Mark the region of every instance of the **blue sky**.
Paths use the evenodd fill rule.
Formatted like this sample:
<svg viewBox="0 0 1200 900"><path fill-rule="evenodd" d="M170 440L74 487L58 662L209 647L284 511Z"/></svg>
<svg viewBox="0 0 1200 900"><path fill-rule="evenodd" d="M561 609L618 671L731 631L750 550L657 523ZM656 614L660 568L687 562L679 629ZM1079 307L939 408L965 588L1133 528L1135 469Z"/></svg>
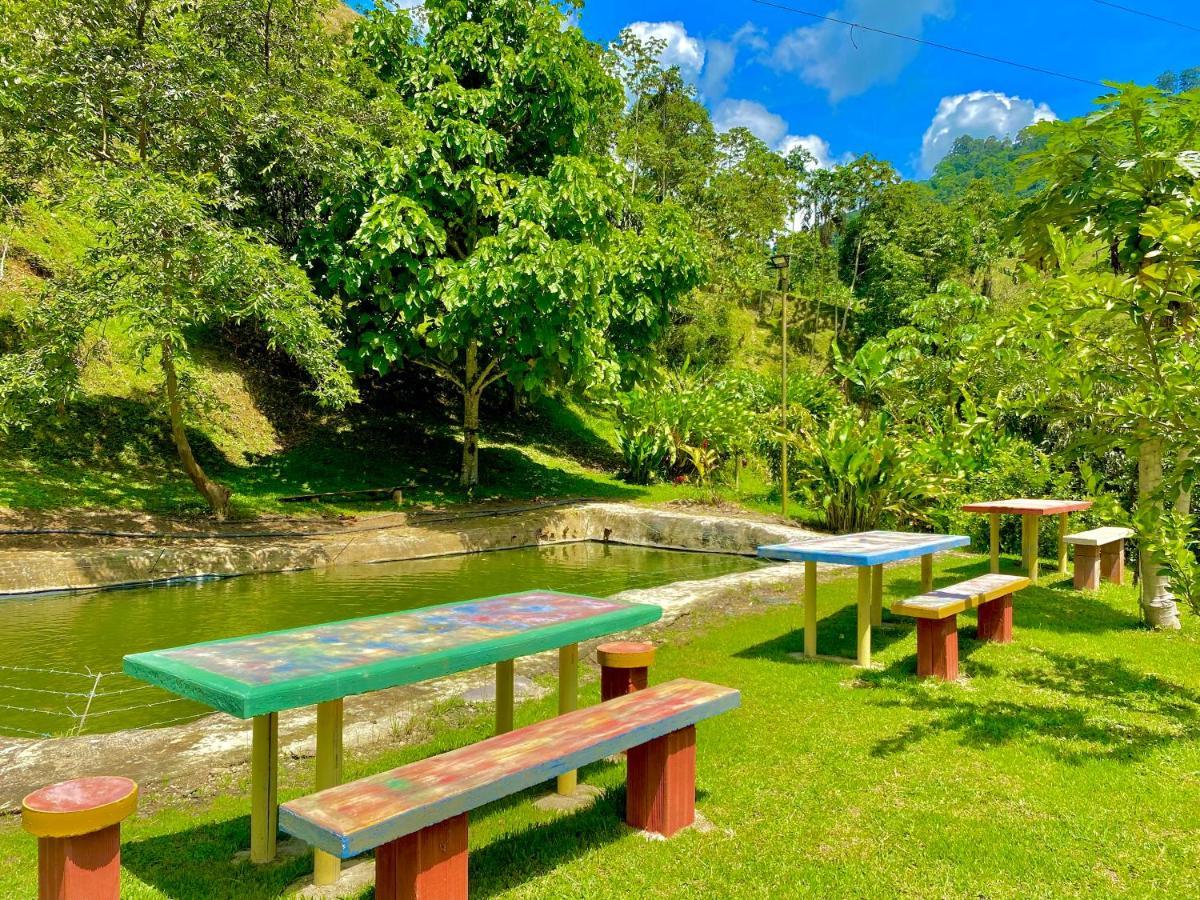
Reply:
<svg viewBox="0 0 1200 900"><path fill-rule="evenodd" d="M626 26L668 39L667 62L676 63L697 86L718 127L744 125L781 150L799 141L827 164L867 151L890 161L908 177L924 177L959 134L1009 134L1040 118L1070 118L1087 112L1103 89L855 30L744 0L637 0L588 0L578 24L591 39L608 44ZM1093 0L780 0L778 3L1071 74L1087 80L1152 82L1162 70L1200 66L1200 33L1128 13ZM1200 3L1195 0L1113 0L1119 4L1200 27Z"/></svg>
<svg viewBox="0 0 1200 900"><path fill-rule="evenodd" d="M961 133L1010 133L1040 117L1070 118L1087 112L1102 89L855 30L852 40L849 28L743 0L708 3L680 0L589 0L579 24L590 38L607 43L627 24L670 39L668 56L692 76L718 125L745 124L776 147L799 139L828 161L867 151L889 160L909 177L922 177ZM783 4L1100 81L1152 81L1161 71L1200 66L1200 34L1087 0L778 0ZM1200 4L1192 0L1123 0L1120 4L1200 27Z"/></svg>

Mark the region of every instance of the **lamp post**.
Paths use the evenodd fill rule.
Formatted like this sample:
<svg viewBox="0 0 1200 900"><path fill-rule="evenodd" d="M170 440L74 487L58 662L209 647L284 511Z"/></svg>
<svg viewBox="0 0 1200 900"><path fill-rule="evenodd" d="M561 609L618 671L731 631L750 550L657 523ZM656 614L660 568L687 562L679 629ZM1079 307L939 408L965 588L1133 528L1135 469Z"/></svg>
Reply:
<svg viewBox="0 0 1200 900"><path fill-rule="evenodd" d="M781 427L782 431L781 450L781 480L782 514L785 518L788 514L787 427L788 421L787 397L788 383L788 277L790 265L790 254L774 254L769 258L768 268L778 272L778 283L782 298L781 327L782 346L781 353Z"/></svg>

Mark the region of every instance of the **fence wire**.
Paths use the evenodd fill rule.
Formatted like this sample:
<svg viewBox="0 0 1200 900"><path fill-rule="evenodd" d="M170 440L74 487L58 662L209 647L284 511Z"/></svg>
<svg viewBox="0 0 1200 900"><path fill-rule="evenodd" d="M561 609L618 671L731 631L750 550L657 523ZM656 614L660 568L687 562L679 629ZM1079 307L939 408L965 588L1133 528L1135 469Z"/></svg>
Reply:
<svg viewBox="0 0 1200 900"><path fill-rule="evenodd" d="M0 665L0 736L43 739L122 730L142 730L193 721L210 714L212 710L192 701L174 696L155 686L138 682L121 672L72 671L52 668Z"/></svg>

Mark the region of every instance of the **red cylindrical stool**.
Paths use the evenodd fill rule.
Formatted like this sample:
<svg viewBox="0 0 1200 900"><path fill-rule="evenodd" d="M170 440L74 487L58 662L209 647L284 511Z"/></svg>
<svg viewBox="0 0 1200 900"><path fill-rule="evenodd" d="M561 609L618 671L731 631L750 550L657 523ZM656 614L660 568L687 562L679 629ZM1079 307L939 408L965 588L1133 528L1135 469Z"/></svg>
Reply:
<svg viewBox="0 0 1200 900"><path fill-rule="evenodd" d="M605 701L619 697L647 687L649 666L653 665L656 647L652 643L620 641L602 644L597 649L597 655L601 670L601 700Z"/></svg>
<svg viewBox="0 0 1200 900"><path fill-rule="evenodd" d="M25 829L39 838L39 900L118 900L120 893L120 823L136 810L139 787L129 778L103 776L82 778L50 785L26 796L22 804L22 824Z"/></svg>

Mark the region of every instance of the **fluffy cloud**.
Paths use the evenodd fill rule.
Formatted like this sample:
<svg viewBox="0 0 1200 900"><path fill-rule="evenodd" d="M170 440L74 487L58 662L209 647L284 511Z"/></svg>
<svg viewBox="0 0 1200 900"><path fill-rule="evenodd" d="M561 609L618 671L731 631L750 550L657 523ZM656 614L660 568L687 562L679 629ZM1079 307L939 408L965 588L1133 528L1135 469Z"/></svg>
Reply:
<svg viewBox="0 0 1200 900"><path fill-rule="evenodd" d="M788 122L777 114L773 113L759 102L741 99L726 99L719 104L712 113L713 126L719 131L723 132L738 127L746 128L771 147L777 147L788 133Z"/></svg>
<svg viewBox="0 0 1200 900"><path fill-rule="evenodd" d="M917 54L919 47L909 42L832 22L822 22L792 31L779 42L771 57L772 63L781 70L797 73L807 83L824 89L832 101L861 94L877 84L894 80ZM949 18L953 13L953 0L845 0L844 5L830 15L846 21L857 22L913 36L921 36L928 18Z"/></svg>
<svg viewBox="0 0 1200 900"><path fill-rule="evenodd" d="M761 51L768 48L763 31L751 23L746 23L727 41L711 39L705 41L706 61L700 85L701 90L705 97L714 102L718 101L725 95L728 79L734 67L740 50L745 47Z"/></svg>
<svg viewBox="0 0 1200 900"><path fill-rule="evenodd" d="M695 82L704 66L706 55L704 43L700 40L689 35L683 23L678 21L664 22L652 22L640 21L629 24L628 28L642 40L654 39L664 41L666 45L659 57L660 62L665 66L678 66L683 76L690 81Z"/></svg>
<svg viewBox="0 0 1200 900"><path fill-rule="evenodd" d="M944 97L939 103L937 111L923 137L920 162L924 173L930 173L941 159L950 151L959 135L968 135L980 138L990 136L1012 136L1033 123L1056 119L1056 115L1047 104L990 91L975 91L970 93Z"/></svg>
<svg viewBox="0 0 1200 900"><path fill-rule="evenodd" d="M788 134L780 143L778 147L779 152L785 155L798 147L803 148L812 156L818 168L827 169L836 164L845 164L853 159L853 155L849 153L843 153L835 158L832 153L828 141L816 134L800 136Z"/></svg>

